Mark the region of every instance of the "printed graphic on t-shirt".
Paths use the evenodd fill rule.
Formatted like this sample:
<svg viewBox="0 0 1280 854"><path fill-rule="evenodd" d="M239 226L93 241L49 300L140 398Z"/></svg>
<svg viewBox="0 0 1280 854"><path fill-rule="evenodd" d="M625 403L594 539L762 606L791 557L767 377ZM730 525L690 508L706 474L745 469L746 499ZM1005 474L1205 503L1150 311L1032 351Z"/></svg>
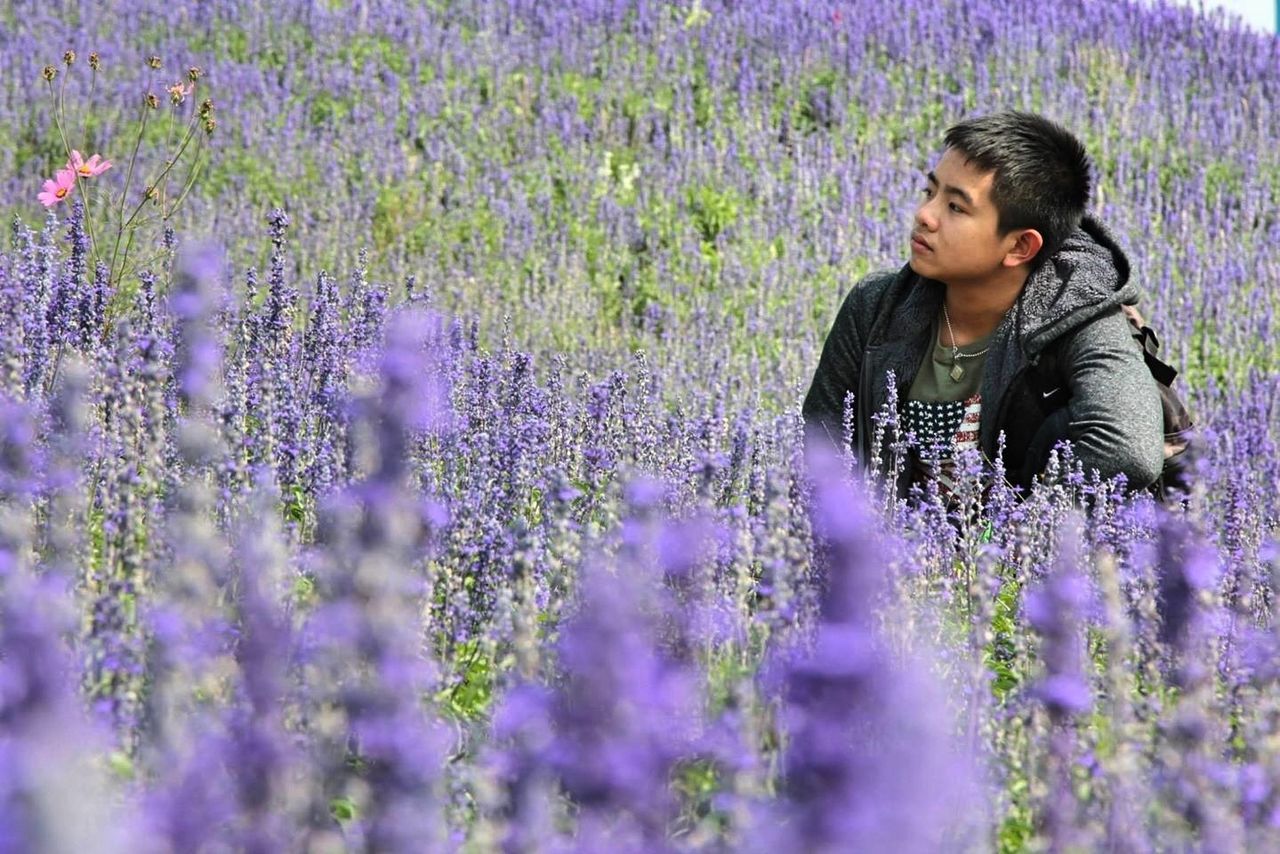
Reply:
<svg viewBox="0 0 1280 854"><path fill-rule="evenodd" d="M978 448L981 401L980 392L962 401L932 401L908 400L903 415L903 428L915 436L915 447L927 471L936 475L944 492L951 492L955 482L952 476L955 456L959 451Z"/></svg>

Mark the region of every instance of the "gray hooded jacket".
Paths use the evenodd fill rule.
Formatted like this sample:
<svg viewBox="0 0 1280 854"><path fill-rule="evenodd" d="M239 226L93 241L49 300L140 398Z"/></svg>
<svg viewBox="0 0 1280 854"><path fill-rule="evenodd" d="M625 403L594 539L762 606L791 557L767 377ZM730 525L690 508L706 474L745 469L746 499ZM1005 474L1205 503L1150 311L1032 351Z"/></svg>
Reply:
<svg viewBox="0 0 1280 854"><path fill-rule="evenodd" d="M1138 303L1139 289L1129 281L1130 266L1126 256L1102 224L1088 216L1055 254L1034 268L1012 309L996 329L984 367L979 445L987 460L995 460L1000 432L1005 432L1005 470L1010 482L1025 488L1044 465L1055 442L1070 439L1077 459L1106 478L1123 472L1132 490L1154 483L1163 466L1163 419L1159 393L1120 305ZM854 393L854 451L864 463L870 454L873 415L888 401L886 375L892 370L900 397L905 395L928 350L932 319L938 314L945 290L941 283L919 276L906 264L901 270L873 273L856 283L846 296L828 336L802 410L806 422L839 443L845 394ZM1035 368L1048 348L1056 350L1057 379L1048 390Z"/></svg>

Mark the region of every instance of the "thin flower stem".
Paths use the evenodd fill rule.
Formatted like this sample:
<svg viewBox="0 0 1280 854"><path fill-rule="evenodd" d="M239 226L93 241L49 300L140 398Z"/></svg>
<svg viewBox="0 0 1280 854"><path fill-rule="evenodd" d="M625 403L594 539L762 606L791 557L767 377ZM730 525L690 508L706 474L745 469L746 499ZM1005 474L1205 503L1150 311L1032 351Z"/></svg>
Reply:
<svg viewBox="0 0 1280 854"><path fill-rule="evenodd" d="M130 231L121 260L121 267L118 275L110 279L111 282L123 282L125 277L127 260L135 237L135 233ZM111 316L118 307L118 302L121 298L119 288L110 296L110 308L107 313Z"/></svg>
<svg viewBox="0 0 1280 854"><path fill-rule="evenodd" d="M174 214L193 186L203 164L200 156L203 152L204 137L201 137L197 145L197 149L193 157L192 164L184 181L183 188L164 217L166 221Z"/></svg>
<svg viewBox="0 0 1280 854"><path fill-rule="evenodd" d="M63 354L65 340L59 340L54 361L53 369L44 390L44 395L47 397L55 387Z"/></svg>
<svg viewBox="0 0 1280 854"><path fill-rule="evenodd" d="M122 190L117 218L117 231L109 268L109 284L116 281L115 270L115 265L124 228L123 219L126 200L131 182L137 156L149 117L149 107L144 103L142 110L142 117L127 171L125 185Z"/></svg>
<svg viewBox="0 0 1280 854"><path fill-rule="evenodd" d="M155 262L163 260L165 252L157 252L130 264L129 268L122 271L122 281L143 271L150 269ZM117 293L112 296L114 310L118 310L127 297ZM135 290L132 295L137 295Z"/></svg>
<svg viewBox="0 0 1280 854"><path fill-rule="evenodd" d="M167 112L168 118L166 132L165 149L170 151L173 143L174 124L175 124L174 116L177 109L171 107ZM165 206L164 193L164 188L159 186L160 182L156 182L160 196L160 206L163 211ZM177 157L176 155L172 162L176 163Z"/></svg>
<svg viewBox="0 0 1280 854"><path fill-rule="evenodd" d="M121 274L122 280L127 275L137 271L146 267L153 262L158 260L164 257L166 253L162 250L144 258L134 263L131 268L122 269Z"/></svg>
<svg viewBox="0 0 1280 854"><path fill-rule="evenodd" d="M134 241L135 233L130 231L121 260L121 265L120 274L116 281L123 282L124 274L129 254Z"/></svg>
<svg viewBox="0 0 1280 854"><path fill-rule="evenodd" d="M173 158L168 160L165 167L150 186L154 188L158 188L181 157L189 144L195 129L195 124L193 121L182 142L181 146ZM128 228L149 200L149 196L144 193L144 197L134 209L127 221L123 224L122 228Z"/></svg>
<svg viewBox="0 0 1280 854"><path fill-rule="evenodd" d="M93 96L96 91L96 82L97 72L91 69L91 79L90 90L87 100L91 102ZM85 111L84 121L81 135L83 139L88 140L89 134L88 111Z"/></svg>

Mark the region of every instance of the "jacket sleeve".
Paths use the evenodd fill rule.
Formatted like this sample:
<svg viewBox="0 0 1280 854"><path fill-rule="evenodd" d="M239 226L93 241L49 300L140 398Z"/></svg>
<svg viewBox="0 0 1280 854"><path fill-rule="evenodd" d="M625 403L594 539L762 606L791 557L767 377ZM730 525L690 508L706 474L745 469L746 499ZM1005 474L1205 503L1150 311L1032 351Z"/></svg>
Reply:
<svg viewBox="0 0 1280 854"><path fill-rule="evenodd" d="M1158 389L1122 311L1118 308L1084 325L1071 336L1064 351L1065 379L1069 386L1067 436L1085 470L1095 469L1105 478L1124 473L1130 490L1144 489L1158 478L1163 468L1163 413Z"/></svg>
<svg viewBox="0 0 1280 854"><path fill-rule="evenodd" d="M865 278L853 286L846 295L824 343L816 369L802 406L802 415L809 435L825 436L836 448L843 444L843 418L845 397L848 392L857 392L864 342L859 326Z"/></svg>

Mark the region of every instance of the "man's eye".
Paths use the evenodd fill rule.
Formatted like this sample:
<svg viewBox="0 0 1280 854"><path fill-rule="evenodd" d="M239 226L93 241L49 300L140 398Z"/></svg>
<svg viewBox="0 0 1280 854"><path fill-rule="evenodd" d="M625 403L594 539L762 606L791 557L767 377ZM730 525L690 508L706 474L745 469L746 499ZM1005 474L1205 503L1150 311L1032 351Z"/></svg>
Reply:
<svg viewBox="0 0 1280 854"><path fill-rule="evenodd" d="M948 205L949 209L957 213L964 213L966 212L954 203L951 203ZM931 197L932 192L931 188L926 186L919 191L927 198Z"/></svg>

